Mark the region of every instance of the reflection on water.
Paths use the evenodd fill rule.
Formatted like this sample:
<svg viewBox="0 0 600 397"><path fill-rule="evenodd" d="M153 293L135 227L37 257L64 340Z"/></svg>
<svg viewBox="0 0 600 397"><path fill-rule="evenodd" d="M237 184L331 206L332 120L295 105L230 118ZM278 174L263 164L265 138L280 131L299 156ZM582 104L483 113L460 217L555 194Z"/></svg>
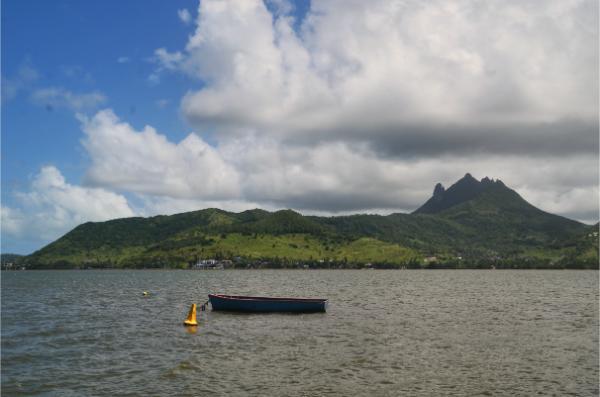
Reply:
<svg viewBox="0 0 600 397"><path fill-rule="evenodd" d="M317 395L374 396L417 395L593 395L598 393L598 272L590 271L258 271L102 271L2 272L2 395L36 394L75 395ZM330 298L328 312L311 314L242 314L198 311L198 327L183 327L191 303L203 304L209 291L236 294Z"/></svg>
<svg viewBox="0 0 600 397"><path fill-rule="evenodd" d="M196 334L198 331L198 326L187 326L185 328L188 334Z"/></svg>

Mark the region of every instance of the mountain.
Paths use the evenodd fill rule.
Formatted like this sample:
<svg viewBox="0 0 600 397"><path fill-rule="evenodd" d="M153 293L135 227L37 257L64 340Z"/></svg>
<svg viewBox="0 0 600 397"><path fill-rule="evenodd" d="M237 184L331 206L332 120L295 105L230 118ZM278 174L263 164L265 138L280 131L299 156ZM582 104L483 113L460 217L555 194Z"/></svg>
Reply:
<svg viewBox="0 0 600 397"><path fill-rule="evenodd" d="M543 211L530 204L515 191L509 188L500 180L495 181L486 177L479 181L467 174L445 191L441 184L436 185L433 196L412 214L434 214L438 218L442 218L454 222L471 229L475 234L471 236L475 241L490 239L497 245L500 241L505 241L511 244L520 241L527 244L531 240L542 244L564 239L581 230L583 225L579 222Z"/></svg>
<svg viewBox="0 0 600 397"><path fill-rule="evenodd" d="M22 259L30 268L112 267L187 267L202 258L234 259L239 266L256 265L278 267L312 266L317 267L359 267L368 262L381 267L490 267L545 267L556 268L571 267L598 268L598 225L590 226L559 216L547 213L533 206L499 180L484 178L480 181L468 174L447 189L440 184L435 185L433 196L412 214L358 215L331 217L304 216L292 210L270 212L258 209L235 213L213 208L168 216L117 219L105 222L90 222L80 225L62 237L38 251Z"/></svg>
<svg viewBox="0 0 600 397"><path fill-rule="evenodd" d="M433 196L428 200L419 208L412 213L417 214L428 214L437 213L454 206L473 199L477 198L480 194L493 188L500 190L504 188L508 189L500 180L494 181L486 177L478 182L469 172L466 175L446 190L442 184L438 183L434 189Z"/></svg>

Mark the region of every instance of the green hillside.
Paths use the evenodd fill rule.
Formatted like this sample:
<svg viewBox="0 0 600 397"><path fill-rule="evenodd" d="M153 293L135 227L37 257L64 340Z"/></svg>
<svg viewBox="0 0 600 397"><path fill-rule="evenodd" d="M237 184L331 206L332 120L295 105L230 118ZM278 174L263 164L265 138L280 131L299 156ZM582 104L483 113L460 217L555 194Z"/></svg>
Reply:
<svg viewBox="0 0 600 397"><path fill-rule="evenodd" d="M213 258L230 260L237 266L298 267L361 267L366 265L378 267L529 267L563 268L568 267L598 268L598 225L590 226L539 210L501 182L485 178L479 182L468 174L447 190L438 184L431 199L413 214L359 215L332 217L304 216L291 210L271 212L258 209L236 213L215 209L208 209L175 215L144 218L128 218L80 225L62 237L33 254L21 259L29 268L144 267L189 267L201 259Z"/></svg>

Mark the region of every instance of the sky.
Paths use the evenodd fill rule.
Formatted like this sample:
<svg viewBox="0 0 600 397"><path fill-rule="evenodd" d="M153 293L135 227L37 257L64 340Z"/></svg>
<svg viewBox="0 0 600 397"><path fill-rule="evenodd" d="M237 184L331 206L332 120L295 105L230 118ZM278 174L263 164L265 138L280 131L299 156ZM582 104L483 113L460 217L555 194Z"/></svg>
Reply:
<svg viewBox="0 0 600 397"><path fill-rule="evenodd" d="M316 1L136 0L94 2L74 0L4 0L1 5L1 210L2 252L31 253L84 222L182 212L214 207L233 211L290 208L309 215L412 212L430 197L437 181L447 187L465 174L500 179L540 209L588 223L599 221L598 2L594 0L385 1L333 0Z"/></svg>

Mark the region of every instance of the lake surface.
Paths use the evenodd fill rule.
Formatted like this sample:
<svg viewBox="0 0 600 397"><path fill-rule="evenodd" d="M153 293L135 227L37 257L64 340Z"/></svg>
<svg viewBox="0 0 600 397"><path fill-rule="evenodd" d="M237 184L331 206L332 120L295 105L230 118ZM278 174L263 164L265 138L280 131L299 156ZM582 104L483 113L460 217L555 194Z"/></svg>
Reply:
<svg viewBox="0 0 600 397"><path fill-rule="evenodd" d="M98 395L290 396L505 395L598 395L598 271L476 271L279 270L167 271L37 271L1 272L2 396L25 395L89 396ZM292 315L286 314L240 314L198 311L200 324L195 330L181 326L191 303L203 304L208 292L330 298L328 313ZM142 297L142 291L149 291L149 297Z"/></svg>

